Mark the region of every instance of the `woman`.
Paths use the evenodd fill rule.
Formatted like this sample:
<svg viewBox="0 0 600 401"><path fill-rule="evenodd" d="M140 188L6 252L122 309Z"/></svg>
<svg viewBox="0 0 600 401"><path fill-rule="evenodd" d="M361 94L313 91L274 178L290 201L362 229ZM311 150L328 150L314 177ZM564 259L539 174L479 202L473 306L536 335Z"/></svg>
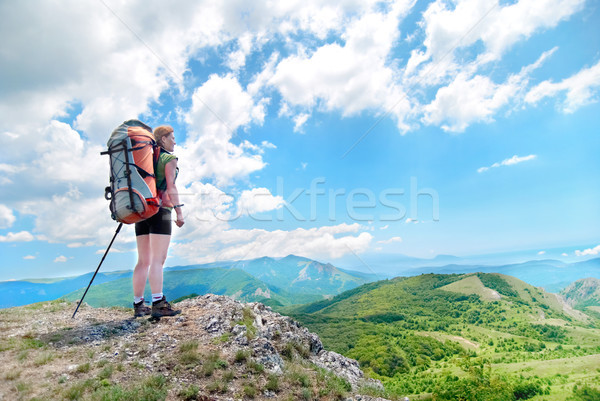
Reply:
<svg viewBox="0 0 600 401"><path fill-rule="evenodd" d="M177 188L175 182L178 170L177 163L177 157L172 154L176 143L172 126L159 126L154 131L155 140L160 147L160 154L155 170L157 189L161 202L161 206L157 214L146 220L135 224L138 255L138 261L135 267L133 275L134 305L134 316L138 317L150 314L154 317L171 316L179 314L181 310L174 310L163 295L163 266L167 256L171 235L171 221L172 208L176 213L176 226L181 227L184 223L183 216ZM146 283L148 277L152 293L152 310L145 305L143 296Z"/></svg>

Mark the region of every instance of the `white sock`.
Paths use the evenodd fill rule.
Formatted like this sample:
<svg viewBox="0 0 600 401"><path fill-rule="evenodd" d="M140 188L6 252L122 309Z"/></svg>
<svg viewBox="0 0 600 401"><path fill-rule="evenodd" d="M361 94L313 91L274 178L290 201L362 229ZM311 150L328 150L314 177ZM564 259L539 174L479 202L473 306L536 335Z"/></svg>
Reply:
<svg viewBox="0 0 600 401"><path fill-rule="evenodd" d="M159 293L153 293L152 296L152 301L155 302L160 301L163 297L163 293L161 292Z"/></svg>
<svg viewBox="0 0 600 401"><path fill-rule="evenodd" d="M140 304L138 303L143 302L144 298L142 297L140 297L134 296L134 303L136 304Z"/></svg>

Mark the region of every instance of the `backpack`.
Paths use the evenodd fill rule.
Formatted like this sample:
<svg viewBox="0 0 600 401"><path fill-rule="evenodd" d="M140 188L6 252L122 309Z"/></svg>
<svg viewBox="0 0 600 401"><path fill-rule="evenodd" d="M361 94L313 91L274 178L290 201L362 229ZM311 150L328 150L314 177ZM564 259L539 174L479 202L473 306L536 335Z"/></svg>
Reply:
<svg viewBox="0 0 600 401"><path fill-rule="evenodd" d="M108 149L100 154L110 156L110 186L105 188L105 198L110 201L109 208L113 219L121 223L130 224L144 220L158 213L160 201L157 192L154 170L159 154L159 149L152 133L152 128L137 120L129 120L124 122L113 131L107 143Z"/></svg>

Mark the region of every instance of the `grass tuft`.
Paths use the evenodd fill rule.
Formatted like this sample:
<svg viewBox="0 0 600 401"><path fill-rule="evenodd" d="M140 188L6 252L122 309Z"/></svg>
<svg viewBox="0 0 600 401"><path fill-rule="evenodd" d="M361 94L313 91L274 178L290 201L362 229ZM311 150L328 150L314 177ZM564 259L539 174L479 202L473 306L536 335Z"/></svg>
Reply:
<svg viewBox="0 0 600 401"><path fill-rule="evenodd" d="M250 358L250 351L244 350L238 350L235 355L235 357L234 359L236 363L240 363L245 362Z"/></svg>
<svg viewBox="0 0 600 401"><path fill-rule="evenodd" d="M198 386L194 385L189 385L191 386L186 387L179 391L178 395L182 400L186 401L190 401L197 400L200 390Z"/></svg>
<svg viewBox="0 0 600 401"><path fill-rule="evenodd" d="M243 391L244 395L252 399L255 398L258 392L258 391L254 383L245 383L243 387Z"/></svg>
<svg viewBox="0 0 600 401"><path fill-rule="evenodd" d="M77 366L76 371L78 373L85 373L89 372L90 368L90 366L89 362Z"/></svg>
<svg viewBox="0 0 600 401"><path fill-rule="evenodd" d="M54 359L54 355L50 352L47 352L40 355L35 359L34 364L37 366L42 366L50 362Z"/></svg>
<svg viewBox="0 0 600 401"><path fill-rule="evenodd" d="M280 390L279 381L278 377L274 374L270 374L267 380L265 387L266 390L274 392L278 392Z"/></svg>

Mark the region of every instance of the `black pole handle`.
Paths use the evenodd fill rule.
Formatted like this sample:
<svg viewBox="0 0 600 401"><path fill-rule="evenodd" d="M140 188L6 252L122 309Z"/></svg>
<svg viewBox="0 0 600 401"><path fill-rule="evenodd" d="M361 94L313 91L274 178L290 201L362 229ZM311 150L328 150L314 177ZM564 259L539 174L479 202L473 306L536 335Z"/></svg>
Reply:
<svg viewBox="0 0 600 401"><path fill-rule="evenodd" d="M90 282L87 287L72 316L72 318L74 318L88 291L101 266L109 251L117 235L120 231L123 225L122 221L118 226L114 235L100 262Z"/></svg>

